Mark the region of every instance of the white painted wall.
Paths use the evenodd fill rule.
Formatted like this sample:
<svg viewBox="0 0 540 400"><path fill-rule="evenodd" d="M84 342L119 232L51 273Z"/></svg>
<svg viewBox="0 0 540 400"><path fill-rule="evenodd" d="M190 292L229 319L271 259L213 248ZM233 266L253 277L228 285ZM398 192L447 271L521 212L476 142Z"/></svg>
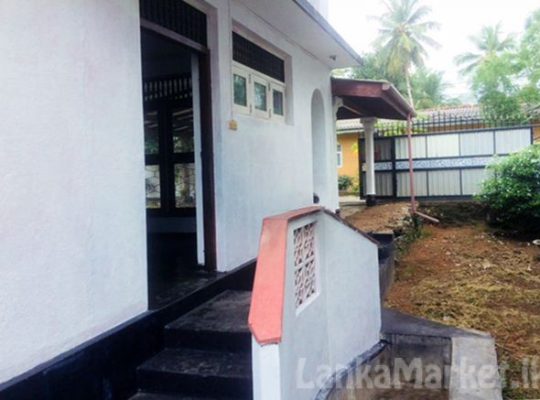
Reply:
<svg viewBox="0 0 540 400"><path fill-rule="evenodd" d="M311 139L311 100L314 90L320 90L323 99L325 116L323 129L326 133L324 147L321 151L321 159L313 161L330 171L326 176L326 184L320 195L323 205L331 209L338 208L337 173L335 168L336 142L333 125L330 78L330 69L295 43L294 38L286 37L272 28L270 22L255 14L240 2L211 0L212 9L206 11L219 23L211 28L209 42L212 54L216 55L212 61L216 209L217 229L217 258L219 270L230 270L256 257L261 224L264 217L312 204L313 200L313 189ZM274 122L232 112L232 53L231 32L234 24L228 19L229 15L244 30L270 44L288 57L287 73L288 77L287 100L292 102L287 122ZM229 130L228 125L230 120L235 120L238 125L238 130Z"/></svg>
<svg viewBox="0 0 540 400"><path fill-rule="evenodd" d="M0 80L2 103L0 110L0 373L1 383L111 328L144 311L147 306L145 232L143 137L138 2L134 0L81 0L62 1L1 1L0 48Z"/></svg>
<svg viewBox="0 0 540 400"><path fill-rule="evenodd" d="M66 2L30 1L1 3L0 48L2 59L0 70L3 105L0 109L0 221L0 361L1 383L147 310L144 162L138 1L134 0L77 0ZM219 270L228 270L256 257L261 222L264 216L312 204L312 161L328 165L327 186L320 195L325 206L334 210L338 205L335 141L331 104L330 69L299 46L293 38L283 36L267 21L234 0L189 1L207 12L211 55L218 262ZM288 74L290 81L288 96L292 112L286 124L232 114L231 71L231 18L289 56ZM311 160L311 95L319 89L324 100L326 141L320 160ZM228 121L236 119L239 127L235 132L228 129Z"/></svg>
<svg viewBox="0 0 540 400"><path fill-rule="evenodd" d="M261 362L275 345L261 346L254 342L253 347L255 400L311 400L329 377L338 370L347 366L353 359L378 343L381 324L377 245L325 213L319 213L299 219L289 224L282 340L279 346L279 365L275 365L275 357ZM316 221L317 262L318 268L319 294L298 313L295 302L293 230ZM280 397L270 396L256 388L280 386Z"/></svg>

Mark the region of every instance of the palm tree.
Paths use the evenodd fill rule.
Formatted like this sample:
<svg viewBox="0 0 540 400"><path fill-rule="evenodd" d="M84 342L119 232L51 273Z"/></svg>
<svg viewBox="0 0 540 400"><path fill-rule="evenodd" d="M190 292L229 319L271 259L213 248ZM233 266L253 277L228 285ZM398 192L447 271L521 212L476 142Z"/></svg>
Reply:
<svg viewBox="0 0 540 400"><path fill-rule="evenodd" d="M469 52L459 55L455 58L455 62L462 67L461 72L465 74L469 75L488 60L500 55L507 50L511 50L514 46L514 40L512 36L501 37L501 29L500 22L494 26L483 26L478 36L471 36L470 39L474 44L476 48L476 52Z"/></svg>
<svg viewBox="0 0 540 400"><path fill-rule="evenodd" d="M417 109L427 109L446 104L447 98L444 91L449 87L443 80L442 73L430 71L422 68L415 71L411 78L413 94L415 99Z"/></svg>
<svg viewBox="0 0 540 400"><path fill-rule="evenodd" d="M386 68L389 75L395 77L404 76L410 105L414 108L411 84L411 70L412 66L423 67L424 59L427 55L426 45L435 47L439 44L429 36L429 32L438 27L437 23L426 19L432 11L429 7L420 4L419 0L389 0L384 3L387 11L378 18L381 25L376 43L380 48L385 60Z"/></svg>

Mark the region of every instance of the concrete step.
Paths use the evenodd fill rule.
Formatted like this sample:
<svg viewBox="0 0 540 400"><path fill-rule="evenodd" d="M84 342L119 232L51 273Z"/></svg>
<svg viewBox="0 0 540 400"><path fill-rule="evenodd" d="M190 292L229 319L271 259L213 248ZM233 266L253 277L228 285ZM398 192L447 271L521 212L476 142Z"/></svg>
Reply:
<svg viewBox="0 0 540 400"><path fill-rule="evenodd" d="M165 343L167 348L186 347L199 349L250 352L251 348L251 337L247 323L252 292L228 290L203 304L165 327Z"/></svg>
<svg viewBox="0 0 540 400"><path fill-rule="evenodd" d="M138 381L142 392L170 394L183 394L209 396L228 396L238 400L252 398L252 387L251 356L247 353L216 351L178 348L174 349L166 349L147 361L138 368Z"/></svg>

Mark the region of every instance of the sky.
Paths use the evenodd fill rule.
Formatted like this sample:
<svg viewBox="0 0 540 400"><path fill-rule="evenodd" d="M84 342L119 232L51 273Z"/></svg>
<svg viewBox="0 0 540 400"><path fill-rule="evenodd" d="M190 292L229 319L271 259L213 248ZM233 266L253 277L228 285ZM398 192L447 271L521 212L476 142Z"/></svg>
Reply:
<svg viewBox="0 0 540 400"><path fill-rule="evenodd" d="M526 19L532 12L540 7L540 0L423 0L422 4L429 6L432 10L431 20L439 22L441 26L439 30L433 32L432 36L441 46L437 49L430 49L426 64L428 68L443 72L444 80L450 85L446 93L452 97L458 97L466 103L474 102L474 98L470 93L467 78L462 76L454 62L455 55L474 50L469 37L478 33L482 26L495 24L501 21L503 33L508 34L512 33L516 35L523 31ZM385 9L382 0L329 0L329 20L334 27L359 54L372 51L372 44L378 33L378 22L373 18L383 13Z"/></svg>

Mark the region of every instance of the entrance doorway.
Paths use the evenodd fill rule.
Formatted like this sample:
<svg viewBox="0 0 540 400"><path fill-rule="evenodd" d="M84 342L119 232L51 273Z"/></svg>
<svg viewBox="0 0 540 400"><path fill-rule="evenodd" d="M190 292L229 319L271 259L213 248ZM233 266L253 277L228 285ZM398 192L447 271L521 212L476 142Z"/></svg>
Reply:
<svg viewBox="0 0 540 400"><path fill-rule="evenodd" d="M210 273L215 267L213 261L213 242L208 240L213 226L211 195L211 177L206 171L211 169L211 158L203 160L202 153L211 154L211 131L208 125L210 107L202 107L210 89L205 76L205 55L159 32L143 28L141 35L143 92L144 106L145 179L146 189L149 302L151 308L159 308L179 298L211 278Z"/></svg>

